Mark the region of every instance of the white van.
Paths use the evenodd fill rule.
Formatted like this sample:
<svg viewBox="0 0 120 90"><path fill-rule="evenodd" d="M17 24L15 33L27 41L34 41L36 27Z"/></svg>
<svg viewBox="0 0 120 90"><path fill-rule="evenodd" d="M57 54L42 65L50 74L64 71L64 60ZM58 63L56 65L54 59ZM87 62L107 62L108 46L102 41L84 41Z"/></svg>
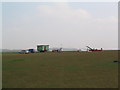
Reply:
<svg viewBox="0 0 120 90"><path fill-rule="evenodd" d="M24 54L28 54L30 52L27 50L22 50L18 53Z"/></svg>

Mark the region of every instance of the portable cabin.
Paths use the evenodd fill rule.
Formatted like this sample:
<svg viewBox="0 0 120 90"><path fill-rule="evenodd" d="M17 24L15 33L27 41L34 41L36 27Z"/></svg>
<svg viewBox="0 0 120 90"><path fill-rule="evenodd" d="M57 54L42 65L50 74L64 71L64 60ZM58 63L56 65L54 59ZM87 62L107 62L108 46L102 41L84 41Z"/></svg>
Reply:
<svg viewBox="0 0 120 90"><path fill-rule="evenodd" d="M49 45L37 45L37 51L40 52L45 52L49 51Z"/></svg>

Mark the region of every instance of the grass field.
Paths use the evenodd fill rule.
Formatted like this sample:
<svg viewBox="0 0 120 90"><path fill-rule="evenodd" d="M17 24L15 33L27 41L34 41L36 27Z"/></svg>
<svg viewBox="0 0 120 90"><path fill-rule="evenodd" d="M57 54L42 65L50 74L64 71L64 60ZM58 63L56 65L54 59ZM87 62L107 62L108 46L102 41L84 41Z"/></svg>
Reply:
<svg viewBox="0 0 120 90"><path fill-rule="evenodd" d="M55 52L41 53L27 54L7 53L2 55L3 59L2 58L3 71L2 75L3 81L2 79L3 88L117 88L118 86L118 63L115 63L112 61L117 60L118 60L118 52L116 51L105 51L101 52L71 52L53 53Z"/></svg>

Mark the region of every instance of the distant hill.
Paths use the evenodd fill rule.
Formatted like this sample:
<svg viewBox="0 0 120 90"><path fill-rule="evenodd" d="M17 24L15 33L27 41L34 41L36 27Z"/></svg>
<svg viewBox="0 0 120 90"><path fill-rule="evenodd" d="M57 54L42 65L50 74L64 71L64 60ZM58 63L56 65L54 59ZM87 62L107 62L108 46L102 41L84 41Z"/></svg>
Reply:
<svg viewBox="0 0 120 90"><path fill-rule="evenodd" d="M0 52L19 52L23 49L0 49ZM77 51L79 49L76 48L62 48L62 51ZM50 48L49 51L52 51L54 49L60 49L58 48ZM80 49L82 51L87 51L87 49L83 48ZM119 50L117 49L102 49L105 50ZM37 49L34 50L37 51ZM26 50L27 50L27 49L26 48Z"/></svg>
<svg viewBox="0 0 120 90"><path fill-rule="evenodd" d="M13 50L9 49L0 49L0 52L19 52L23 49L11 49ZM62 51L76 51L78 49L74 48L63 48ZM48 50L52 51L54 49L60 49L58 48L51 48ZM37 51L36 48L35 51ZM27 49L26 48L26 50L27 50Z"/></svg>
<svg viewBox="0 0 120 90"><path fill-rule="evenodd" d="M20 50L14 49L12 50L8 49L0 49L0 52L18 52L22 50L18 49Z"/></svg>
<svg viewBox="0 0 120 90"><path fill-rule="evenodd" d="M74 48L62 48L62 51L76 51L78 49ZM54 49L61 49L59 48L51 48L48 50L52 51Z"/></svg>

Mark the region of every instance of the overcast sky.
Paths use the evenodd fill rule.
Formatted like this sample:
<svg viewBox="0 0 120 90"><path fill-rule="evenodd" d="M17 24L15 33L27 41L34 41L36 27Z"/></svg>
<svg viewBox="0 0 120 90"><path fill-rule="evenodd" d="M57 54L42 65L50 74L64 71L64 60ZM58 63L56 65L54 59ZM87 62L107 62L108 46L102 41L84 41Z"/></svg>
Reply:
<svg viewBox="0 0 120 90"><path fill-rule="evenodd" d="M13 2L9 3L5 2L7 3L3 3L2 11L3 19L2 17L3 20L2 25L3 23L2 39L3 43L2 44L2 48L7 49L19 49L36 48L37 44L47 44L51 46L49 47L62 47L60 46L67 48L84 48L88 45L94 48L100 48L109 49L118 48L118 9L117 2L115 3L111 2L102 2L104 3L98 2L68 2L62 2L64 3L58 2L28 2L19 2L17 3Z"/></svg>

